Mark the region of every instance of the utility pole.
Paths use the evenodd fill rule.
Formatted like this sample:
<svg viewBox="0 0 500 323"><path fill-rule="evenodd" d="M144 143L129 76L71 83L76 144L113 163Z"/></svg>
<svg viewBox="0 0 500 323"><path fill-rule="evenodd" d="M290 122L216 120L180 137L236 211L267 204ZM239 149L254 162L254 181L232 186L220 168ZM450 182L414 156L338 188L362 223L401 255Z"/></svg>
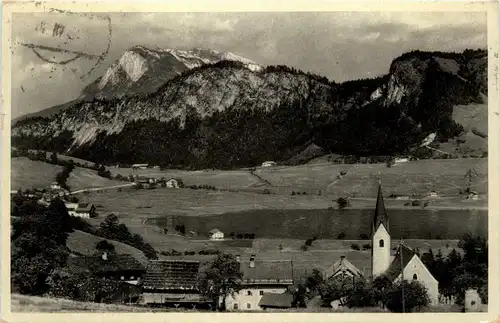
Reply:
<svg viewBox="0 0 500 323"><path fill-rule="evenodd" d="M402 248L403 244L403 240L401 239L399 251L400 253L401 271L401 278L402 296L402 312L405 313L405 303L404 284L404 279L403 254Z"/></svg>

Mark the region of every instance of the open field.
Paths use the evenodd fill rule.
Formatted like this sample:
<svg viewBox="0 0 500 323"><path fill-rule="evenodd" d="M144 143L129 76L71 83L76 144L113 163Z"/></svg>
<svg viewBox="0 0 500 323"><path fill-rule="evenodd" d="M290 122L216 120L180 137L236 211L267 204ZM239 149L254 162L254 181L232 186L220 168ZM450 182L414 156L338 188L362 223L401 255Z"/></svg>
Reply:
<svg viewBox="0 0 500 323"><path fill-rule="evenodd" d="M105 240L114 245L117 254L129 254L141 263L146 264L148 260L147 259L142 251L135 248L126 244L116 241L107 239L92 235L88 233L76 230L68 235L67 246L72 252L83 255L90 255L95 254L97 250L95 248L96 244L102 240Z"/></svg>
<svg viewBox="0 0 500 323"><path fill-rule="evenodd" d="M47 188L51 183L55 181L57 173L61 172L64 167L38 161L33 161L25 157L16 157L11 159L11 190L38 188ZM97 175L97 171L76 167L71 173L67 182L71 190L109 186L123 184L123 182L110 180Z"/></svg>
<svg viewBox="0 0 500 323"><path fill-rule="evenodd" d="M483 195L487 195L487 158L478 158L439 160L420 160L395 165L389 168L384 164L350 164L334 165L321 156L307 164L295 166L257 167L255 174L272 184L265 186L260 186L259 190L269 189L272 193L282 195L289 195L293 192L305 192L310 195L317 195L321 190L321 194L334 197L342 196L359 197L372 197L379 175L383 182L384 189L386 194L415 195L425 195L434 189L444 196L456 196L459 190L466 187L465 174L469 168L474 168L480 176L473 181L472 189ZM113 175L120 174L126 176L133 174L160 178L178 177L182 179L186 185L211 185L221 189L237 189L241 190L254 188L263 181L246 170L226 171L209 170L195 171L167 170L152 169L134 170L127 168L109 168ZM340 179L336 179L341 171L347 171L347 175Z"/></svg>

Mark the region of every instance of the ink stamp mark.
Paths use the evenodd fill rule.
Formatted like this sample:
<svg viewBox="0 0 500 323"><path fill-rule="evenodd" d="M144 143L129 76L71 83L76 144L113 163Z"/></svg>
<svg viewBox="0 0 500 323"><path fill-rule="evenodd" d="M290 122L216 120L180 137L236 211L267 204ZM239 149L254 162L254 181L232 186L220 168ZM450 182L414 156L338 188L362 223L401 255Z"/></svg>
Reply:
<svg viewBox="0 0 500 323"><path fill-rule="evenodd" d="M43 21L35 27L35 31L46 39L50 39L56 45L50 45L39 43L19 43L23 46L32 50L35 55L43 62L63 66L67 65L78 60L85 60L95 63L84 70L73 68L68 68L74 73L80 73L80 78L83 80L90 76L102 63L107 56L111 47L112 29L111 18L108 16L102 16L92 13L77 13L55 9L50 9L48 13L54 16L54 21L50 23ZM80 18L84 17L89 20L97 20L103 22L103 27L106 31L107 37L105 45L99 50L85 51L80 49L83 37L82 32L74 27L72 31L66 24L55 20L63 15L76 16ZM80 46L75 45L80 42Z"/></svg>

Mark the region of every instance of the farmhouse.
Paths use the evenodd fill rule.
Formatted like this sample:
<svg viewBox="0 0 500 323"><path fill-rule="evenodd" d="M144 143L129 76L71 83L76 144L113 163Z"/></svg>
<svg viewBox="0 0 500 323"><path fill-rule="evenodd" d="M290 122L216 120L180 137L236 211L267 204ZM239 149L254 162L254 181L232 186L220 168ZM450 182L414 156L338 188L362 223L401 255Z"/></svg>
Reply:
<svg viewBox="0 0 500 323"><path fill-rule="evenodd" d="M248 262L240 262L240 270L243 275L241 283L241 290L233 296L228 296L226 300L226 309L230 311L245 310L262 310L260 303L265 294L282 294L286 293L289 287L293 285L294 280L293 267L291 261L256 261L253 254ZM272 308L276 298L271 297L265 297L262 304L264 308ZM280 306L283 305L283 298L288 300L288 295L280 299Z"/></svg>
<svg viewBox="0 0 500 323"><path fill-rule="evenodd" d="M271 161L266 161L262 163L262 167L270 167L278 165L275 163L277 162Z"/></svg>
<svg viewBox="0 0 500 323"><path fill-rule="evenodd" d="M219 229L215 228L216 229L213 229L209 232L210 236L210 240L223 240L224 238L224 234Z"/></svg>
<svg viewBox="0 0 500 323"><path fill-rule="evenodd" d="M372 225L372 278L383 275L387 277L393 282L402 280L413 280L418 281L425 286L432 304L437 304L439 299L438 282L426 267L414 250L401 243L398 248L394 257L391 257L391 238L389 230L389 219L385 207L380 183L379 183L377 200Z"/></svg>
<svg viewBox="0 0 500 323"><path fill-rule="evenodd" d="M165 182L167 188L178 188L183 186L182 181L181 179L175 178L171 178Z"/></svg>
<svg viewBox="0 0 500 323"><path fill-rule="evenodd" d="M97 216L96 208L93 204L87 203L65 203L67 209L70 216L82 217L83 218L91 218Z"/></svg>
<svg viewBox="0 0 500 323"><path fill-rule="evenodd" d="M438 198L439 196L438 192L437 192L434 190L433 190L429 192L428 196L432 198Z"/></svg>
<svg viewBox="0 0 500 323"><path fill-rule="evenodd" d="M477 192L471 191L470 191L467 196L467 199L474 200L478 200L479 198L479 196Z"/></svg>
<svg viewBox="0 0 500 323"><path fill-rule="evenodd" d="M143 298L145 303L149 305L178 306L186 306L190 307L205 306L212 306L213 301L207 299L201 295L196 286L197 276L200 269L200 264L198 261L178 260L157 260L149 262L144 279L143 290Z"/></svg>
<svg viewBox="0 0 500 323"><path fill-rule="evenodd" d="M129 254L108 254L107 252L103 252L100 256L92 256L72 257L68 258L68 266L71 271L89 271L94 275L99 277L123 282L134 285L138 285L144 275L145 271L145 267Z"/></svg>

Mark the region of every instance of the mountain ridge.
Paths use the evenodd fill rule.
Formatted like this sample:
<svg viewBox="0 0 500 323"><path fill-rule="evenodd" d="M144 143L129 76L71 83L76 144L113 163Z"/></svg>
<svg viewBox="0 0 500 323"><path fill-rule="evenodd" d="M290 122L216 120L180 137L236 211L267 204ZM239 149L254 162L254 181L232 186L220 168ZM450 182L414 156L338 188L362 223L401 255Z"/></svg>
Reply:
<svg viewBox="0 0 500 323"><path fill-rule="evenodd" d="M338 84L323 77L284 66L248 68L248 62L236 60L202 64L171 77L152 92L108 100L96 98L89 102L80 102L50 118L30 118L13 126L13 141L20 145L28 145L31 140L39 148L61 150L78 157L106 162L144 162L183 167L182 162L192 168L252 166L264 160L289 160L299 148L310 142L325 151L358 155L407 153L420 140L431 132L437 132L439 142L459 136L464 128L452 120L454 105L475 102L487 88L485 67L486 51L468 50L460 53L425 52L415 51L401 55L392 62L388 74L377 78L351 81Z"/></svg>

